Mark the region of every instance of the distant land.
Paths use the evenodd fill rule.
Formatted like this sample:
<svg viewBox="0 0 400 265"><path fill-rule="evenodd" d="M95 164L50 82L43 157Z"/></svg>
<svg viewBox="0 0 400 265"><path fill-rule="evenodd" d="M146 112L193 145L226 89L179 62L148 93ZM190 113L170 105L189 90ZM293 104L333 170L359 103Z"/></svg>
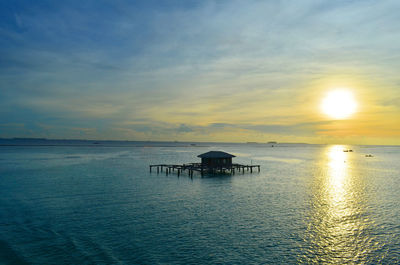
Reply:
<svg viewBox="0 0 400 265"><path fill-rule="evenodd" d="M140 147L203 147L218 145L222 146L227 145L246 145L263 146L284 147L288 145L332 145L330 144L312 144L301 142L285 142L279 143L275 141L265 142L267 143L255 142L215 142L177 141L159 141L147 140L143 141L127 140L106 140L84 139L57 139L21 137L15 137L13 138L0 138L0 146L83 146L98 147L102 146L109 147L127 146ZM400 146L398 145L372 145L375 146ZM362 146L372 146L370 145L359 145Z"/></svg>
<svg viewBox="0 0 400 265"><path fill-rule="evenodd" d="M307 143L284 143L270 142L266 143L252 142L241 143L227 142L198 142L192 141L186 142L176 141L154 141L150 140L144 141L120 140L105 140L83 139L52 139L42 138L16 137L14 138L0 138L0 146L94 146L92 147L101 146L169 146L169 147L173 146L182 147L186 146L197 147L202 147L214 145L216 144L221 145L238 145L243 144L264 145L268 145L275 144L280 146L288 144L292 145L295 144L307 145Z"/></svg>

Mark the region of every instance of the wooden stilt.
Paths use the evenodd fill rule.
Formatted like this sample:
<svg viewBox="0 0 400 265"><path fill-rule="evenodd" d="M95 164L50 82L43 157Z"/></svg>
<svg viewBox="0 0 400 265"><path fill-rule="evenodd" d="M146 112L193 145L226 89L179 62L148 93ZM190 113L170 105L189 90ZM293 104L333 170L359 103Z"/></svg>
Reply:
<svg viewBox="0 0 400 265"><path fill-rule="evenodd" d="M249 165L235 164L224 166L208 167L200 163L192 163L188 164L184 164L180 165L175 164L171 165L165 164L149 165L149 169L150 173L153 171L153 167L157 167L156 168L157 175L165 169L166 177L172 173L176 173L179 178L182 172L187 170L189 177L193 177L195 171L199 172L202 177L207 173L212 174L228 174L235 175L237 170L239 174L240 173L244 174L245 170L253 174L253 168L257 168L258 172L260 172L260 165Z"/></svg>

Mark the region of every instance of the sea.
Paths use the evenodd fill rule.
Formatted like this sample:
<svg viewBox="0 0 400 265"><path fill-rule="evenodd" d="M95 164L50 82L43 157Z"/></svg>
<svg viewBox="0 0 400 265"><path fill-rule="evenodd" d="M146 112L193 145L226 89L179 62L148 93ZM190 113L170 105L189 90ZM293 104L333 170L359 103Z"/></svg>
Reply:
<svg viewBox="0 0 400 265"><path fill-rule="evenodd" d="M296 144L148 142L28 139L0 139L0 264L310 264L400 264L400 146L369 146ZM201 161L197 156L210 150L234 153L233 163L260 165L260 170L200 176L196 171L191 178L186 172L181 174L150 171L149 164L181 164Z"/></svg>

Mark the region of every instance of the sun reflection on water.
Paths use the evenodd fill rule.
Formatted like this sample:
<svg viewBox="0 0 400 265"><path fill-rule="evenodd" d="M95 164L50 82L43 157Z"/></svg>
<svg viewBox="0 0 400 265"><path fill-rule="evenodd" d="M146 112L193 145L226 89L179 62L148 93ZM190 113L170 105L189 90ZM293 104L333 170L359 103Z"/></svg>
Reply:
<svg viewBox="0 0 400 265"><path fill-rule="evenodd" d="M339 204L344 202L346 193L345 184L348 164L346 161L348 153L342 152L342 146L334 146L329 149L328 156L329 156L328 171L328 181L326 189L329 193L329 199L333 206L334 205L339 206Z"/></svg>
<svg viewBox="0 0 400 265"><path fill-rule="evenodd" d="M368 217L367 205L363 187L363 182L361 176L357 175L357 168L353 164L354 153L348 152L344 152L345 146L335 145L327 148L321 159L321 163L315 177L312 187L312 196L310 216L307 220L308 224L307 230L304 235L304 240L305 254L298 258L300 263L327 264L343 264L362 263L379 262L380 258L372 254L379 246L375 239L371 234L373 223Z"/></svg>

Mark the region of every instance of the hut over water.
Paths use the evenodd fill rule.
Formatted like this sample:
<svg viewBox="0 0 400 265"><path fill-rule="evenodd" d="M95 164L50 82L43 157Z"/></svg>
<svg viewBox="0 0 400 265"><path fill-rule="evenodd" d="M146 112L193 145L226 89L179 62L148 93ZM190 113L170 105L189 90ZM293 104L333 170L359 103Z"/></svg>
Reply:
<svg viewBox="0 0 400 265"><path fill-rule="evenodd" d="M235 171L242 171L243 175L246 168L251 173L253 172L253 168L257 168L260 173L260 165L247 165L232 163L232 158L236 156L222 151L210 151L197 156L201 159L201 163L195 162L196 163L180 164L158 164L149 166L151 172L153 167L156 167L158 174L161 168L161 173L165 167L166 171L166 175L167 175L176 170L179 178L181 172L188 171L190 177L192 177L194 171L200 172L202 177L204 173L216 174L214 173L227 173L235 174Z"/></svg>
<svg viewBox="0 0 400 265"><path fill-rule="evenodd" d="M205 153L198 155L199 158L201 158L201 163L203 167L212 168L227 167L231 167L232 165L232 158L236 156L222 151L210 151Z"/></svg>

